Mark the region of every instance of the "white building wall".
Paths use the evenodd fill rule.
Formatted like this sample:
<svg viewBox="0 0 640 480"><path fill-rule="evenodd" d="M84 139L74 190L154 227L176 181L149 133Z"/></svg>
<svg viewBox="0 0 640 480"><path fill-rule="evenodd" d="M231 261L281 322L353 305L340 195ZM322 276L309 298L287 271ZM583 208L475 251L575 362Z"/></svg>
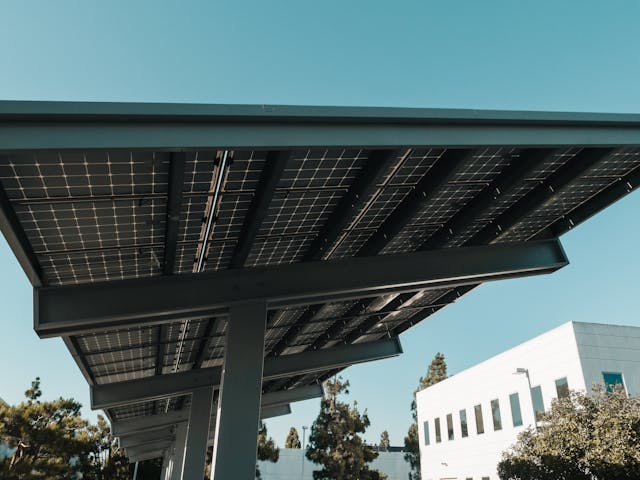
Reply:
<svg viewBox="0 0 640 480"><path fill-rule="evenodd" d="M622 373L624 381L628 394L634 396L640 395L640 328L636 327L587 323L573 323L587 389L591 389L594 383L603 384L602 372L615 372Z"/></svg>
<svg viewBox="0 0 640 480"><path fill-rule="evenodd" d="M275 463L263 461L258 462L262 480L313 480L313 471L321 468L304 457L302 449L292 449L280 448L279 461ZM407 480L410 472L410 466L404 459L404 452L379 452L379 455L370 465L372 469L376 469L386 474L389 480Z"/></svg>
<svg viewBox="0 0 640 480"><path fill-rule="evenodd" d="M416 394L421 454L422 480L471 478L480 480L484 477L497 480L496 467L502 452L515 442L518 433L534 422L533 409L526 376L513 374L517 368L529 368L532 387L541 385L545 408L549 408L552 400L556 395L555 380L566 376L570 389L585 389L572 322L570 322L449 378ZM509 396L517 391L524 426L513 427ZM490 402L495 399L499 399L502 429L494 432ZM473 406L481 404L484 423L484 434L477 434ZM460 409L466 409L469 435L462 439L459 415ZM446 414L453 414L454 440L447 440ZM441 443L436 443L434 421L436 417L440 418L442 437ZM425 445L423 424L429 421L430 445Z"/></svg>

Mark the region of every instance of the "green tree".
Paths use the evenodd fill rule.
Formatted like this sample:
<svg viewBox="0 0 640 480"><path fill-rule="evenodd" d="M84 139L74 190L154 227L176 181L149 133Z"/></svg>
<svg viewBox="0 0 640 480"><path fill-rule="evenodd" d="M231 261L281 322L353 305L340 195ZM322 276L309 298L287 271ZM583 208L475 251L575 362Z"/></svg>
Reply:
<svg viewBox="0 0 640 480"><path fill-rule="evenodd" d="M268 437L267 426L261 421L258 433L258 438L257 459L261 461L277 462L279 458L279 448L275 446L274 440L270 437ZM256 465L256 478L260 478L260 471Z"/></svg>
<svg viewBox="0 0 640 480"><path fill-rule="evenodd" d="M297 430L295 427L291 427L286 439L285 444L285 448L294 449L301 449L301 444Z"/></svg>
<svg viewBox="0 0 640 480"><path fill-rule="evenodd" d="M380 448L385 451L389 451L388 450L390 446L390 440L388 431L384 430L381 434L379 445Z"/></svg>
<svg viewBox="0 0 640 480"><path fill-rule="evenodd" d="M91 427L87 421L80 416L81 405L73 400L60 398L53 401L41 402L40 378L36 379L25 393L27 400L14 407L0 402L0 440L14 450L11 456L0 461L0 478L7 480L38 479L51 480L63 478L69 478L88 473L84 478L89 478L96 462L100 461L95 427Z"/></svg>
<svg viewBox="0 0 640 480"><path fill-rule="evenodd" d="M419 442L417 420L417 407L415 397L417 392L437 383L447 378L447 367L444 355L438 351L429 365L426 376L419 378L417 389L414 392L411 404L411 409L413 420L404 439L405 449L404 459L410 464L411 472L409 475L410 480L420 480L420 463Z"/></svg>
<svg viewBox="0 0 640 480"><path fill-rule="evenodd" d="M554 400L550 411L544 415L537 432L529 428L520 434L515 445L505 452L498 466L499 477L503 480L551 480L607 480L611 479L622 480L637 479L640 471L640 398L628 398L622 387L608 393L600 386L595 388L592 395L572 391L568 397Z"/></svg>
<svg viewBox="0 0 640 480"><path fill-rule="evenodd" d="M366 411L362 414L358 411L356 401L352 406L338 399L339 395L348 393L349 381L343 382L341 378L336 378L325 382L325 394L321 401L320 411L312 426L306 455L308 459L321 466L321 470L313 471L314 480L377 480L386 478L382 473L369 468L368 464L378 456L372 447L366 444L360 436L370 424Z"/></svg>

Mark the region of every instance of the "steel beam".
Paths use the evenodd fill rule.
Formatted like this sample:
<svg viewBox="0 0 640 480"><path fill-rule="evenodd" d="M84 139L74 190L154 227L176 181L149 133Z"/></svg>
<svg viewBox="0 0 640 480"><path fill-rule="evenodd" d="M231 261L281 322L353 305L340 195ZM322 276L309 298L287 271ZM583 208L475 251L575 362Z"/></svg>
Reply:
<svg viewBox="0 0 640 480"><path fill-rule="evenodd" d="M157 458L164 457L166 449L162 449L140 450L132 449L125 452L130 464L131 463L140 462Z"/></svg>
<svg viewBox="0 0 640 480"><path fill-rule="evenodd" d="M308 400L320 397L323 395L323 390L321 385L317 384L304 386L288 390L284 390L275 392L271 392L263 396L262 407L267 408L284 405L300 401Z"/></svg>
<svg viewBox="0 0 640 480"><path fill-rule="evenodd" d="M181 423L176 428L176 432L175 441L173 446L172 459L172 470L170 480L180 480L183 468L186 448L186 444L188 429L188 423Z"/></svg>
<svg viewBox="0 0 640 480"><path fill-rule="evenodd" d="M354 258L174 276L114 281L68 286L34 288L34 311L35 329L42 338L110 328L167 322L179 318L225 312L229 305L244 302L264 301L272 308L291 303L302 302L313 303L317 299L362 297L427 288L437 288L551 272L566 265L568 261L557 239L537 242L442 249L404 254Z"/></svg>
<svg viewBox="0 0 640 480"><path fill-rule="evenodd" d="M116 437L156 429L160 429L182 422L188 421L188 411L172 411L170 412L156 415L135 417L131 419L123 420L111 423L111 429L112 435Z"/></svg>
<svg viewBox="0 0 640 480"><path fill-rule="evenodd" d="M142 445L125 449L127 456L136 457L140 457L140 456L148 453L163 452L171 446L171 442L166 440L159 442L152 442ZM151 458L155 458L163 455L158 455L155 457L149 457Z"/></svg>
<svg viewBox="0 0 640 480"><path fill-rule="evenodd" d="M211 471L213 480L224 480L234 478L248 479L254 478L257 452L257 437L260 413L264 358L264 347L267 309L265 301L231 306L226 334L224 368L218 401L213 453Z"/></svg>
<svg viewBox="0 0 640 480"><path fill-rule="evenodd" d="M141 379L91 386L91 409L105 409L133 403L189 393L196 388L208 386L219 388L222 377L222 367L212 367L170 374L158 375ZM273 357L265 358L263 380L269 380L288 376L326 370L371 361L380 360L402 354L402 348L397 337L378 341L349 346L338 346L326 349ZM157 415L148 418L157 417L157 424L150 420L135 421L133 428L141 427L147 429L152 426L158 425L162 426L186 420L184 414L172 413ZM122 427L118 427L118 433L126 428L127 421Z"/></svg>
<svg viewBox="0 0 640 480"><path fill-rule="evenodd" d="M194 390L192 394L189 422L186 436L183 465L180 478L184 480L203 478L205 466L205 459L209 430L209 422L211 414L213 398L213 387L201 387Z"/></svg>
<svg viewBox="0 0 640 480"><path fill-rule="evenodd" d="M146 445L152 443L173 442L175 438L173 434L158 436L150 436L140 435L128 437L120 437L119 442L121 448L133 448Z"/></svg>
<svg viewBox="0 0 640 480"><path fill-rule="evenodd" d="M474 146L525 145L529 146L596 145L640 145L640 116L628 115L501 111L348 107L302 107L269 105L217 105L45 102L2 101L0 105L0 151L55 149L99 149L142 148L155 150L210 147L214 145L219 148L267 148L325 146L392 147L397 145L438 146Z"/></svg>
<svg viewBox="0 0 640 480"><path fill-rule="evenodd" d="M233 253L230 263L230 268L242 268L244 265L262 223L268 212L270 203L276 188L289 159L292 153L288 151L271 151L267 155L258 186L244 221L243 226Z"/></svg>
<svg viewBox="0 0 640 480"><path fill-rule="evenodd" d="M267 407L263 407L261 411L261 417L260 415L261 420L267 419L290 414L291 412L291 408L289 404L278 404L276 405L271 405ZM267 394L262 397L267 397L271 394Z"/></svg>
<svg viewBox="0 0 640 480"><path fill-rule="evenodd" d="M188 410L177 410L166 413L136 417L131 419L115 422L111 422L111 432L114 437L124 437L135 434L162 430L174 425L179 426L188 423L189 414ZM289 405L279 405L275 406L271 405L275 399L271 401L271 394L264 394L263 401L270 405L261 409L260 419L265 419L285 415L291 413L291 409ZM210 423L215 425L215 416L213 416ZM304 391L301 395L304 397Z"/></svg>
<svg viewBox="0 0 640 480"><path fill-rule="evenodd" d="M24 231L7 195L0 183L0 230L4 236L9 246L32 285L36 287L43 285L42 276L42 270L27 236ZM6 160L4 156L0 156L0 162L4 163Z"/></svg>

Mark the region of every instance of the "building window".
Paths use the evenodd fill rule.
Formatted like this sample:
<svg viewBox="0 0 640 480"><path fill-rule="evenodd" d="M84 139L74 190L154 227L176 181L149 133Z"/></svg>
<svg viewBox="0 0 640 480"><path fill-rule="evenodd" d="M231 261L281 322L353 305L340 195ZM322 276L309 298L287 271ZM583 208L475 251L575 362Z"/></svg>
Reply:
<svg viewBox="0 0 640 480"><path fill-rule="evenodd" d="M435 418L434 422L435 424L435 431L436 443L440 443L441 441L441 437L440 420L439 418Z"/></svg>
<svg viewBox="0 0 640 480"><path fill-rule="evenodd" d="M429 429L429 425L428 421L424 421L426 422L423 422L424 442L425 445L429 445L430 443Z"/></svg>
<svg viewBox="0 0 640 480"><path fill-rule="evenodd" d="M541 386L536 386L531 389L531 393L533 405L533 408L535 413L535 417L536 421L541 420L542 416L545 412L543 399L541 390Z"/></svg>
<svg viewBox="0 0 640 480"><path fill-rule="evenodd" d="M519 393L514 393L509 396L512 418L513 426L515 427L522 426L523 422L522 421L522 417L519 399Z"/></svg>
<svg viewBox="0 0 640 480"><path fill-rule="evenodd" d="M567 380L566 376L562 378L558 379L555 382L557 394L558 399L559 398L565 398L569 397L569 389Z"/></svg>
<svg viewBox="0 0 640 480"><path fill-rule="evenodd" d="M626 388L623 379L622 373L610 372L604 372L602 373L607 392L613 392L614 386L617 385L622 385L623 388Z"/></svg>
<svg viewBox="0 0 640 480"><path fill-rule="evenodd" d="M484 429L482 411L481 405L476 405L474 408L475 414L476 428L477 434L482 434L484 433Z"/></svg>
<svg viewBox="0 0 640 480"><path fill-rule="evenodd" d="M446 417L447 427L448 436L448 440L454 440L454 434L453 423L452 414L448 414Z"/></svg>
<svg viewBox="0 0 640 480"><path fill-rule="evenodd" d="M500 409L499 402L498 398L491 401L491 407L494 431L501 430L502 428Z"/></svg>
<svg viewBox="0 0 640 480"><path fill-rule="evenodd" d="M468 427L467 422L466 409L463 409L459 411L461 430L461 436L464 437L468 437Z"/></svg>

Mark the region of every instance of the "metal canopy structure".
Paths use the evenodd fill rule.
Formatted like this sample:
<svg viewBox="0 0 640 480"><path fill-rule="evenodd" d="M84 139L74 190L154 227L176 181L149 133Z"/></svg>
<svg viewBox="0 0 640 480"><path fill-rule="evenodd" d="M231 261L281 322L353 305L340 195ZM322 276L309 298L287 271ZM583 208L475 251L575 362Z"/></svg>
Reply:
<svg viewBox="0 0 640 480"><path fill-rule="evenodd" d="M0 102L0 228L34 288L34 325L40 337L61 336L91 388L94 408L104 408L132 461L163 456L165 478L196 478L203 469L206 444L214 444L214 478L252 478L258 418L290 412L290 402L320 395L322 381L351 364L401 354L397 336L484 282L555 271L568 263L557 238L639 186L640 180L640 115L370 108L15 102Z"/></svg>

